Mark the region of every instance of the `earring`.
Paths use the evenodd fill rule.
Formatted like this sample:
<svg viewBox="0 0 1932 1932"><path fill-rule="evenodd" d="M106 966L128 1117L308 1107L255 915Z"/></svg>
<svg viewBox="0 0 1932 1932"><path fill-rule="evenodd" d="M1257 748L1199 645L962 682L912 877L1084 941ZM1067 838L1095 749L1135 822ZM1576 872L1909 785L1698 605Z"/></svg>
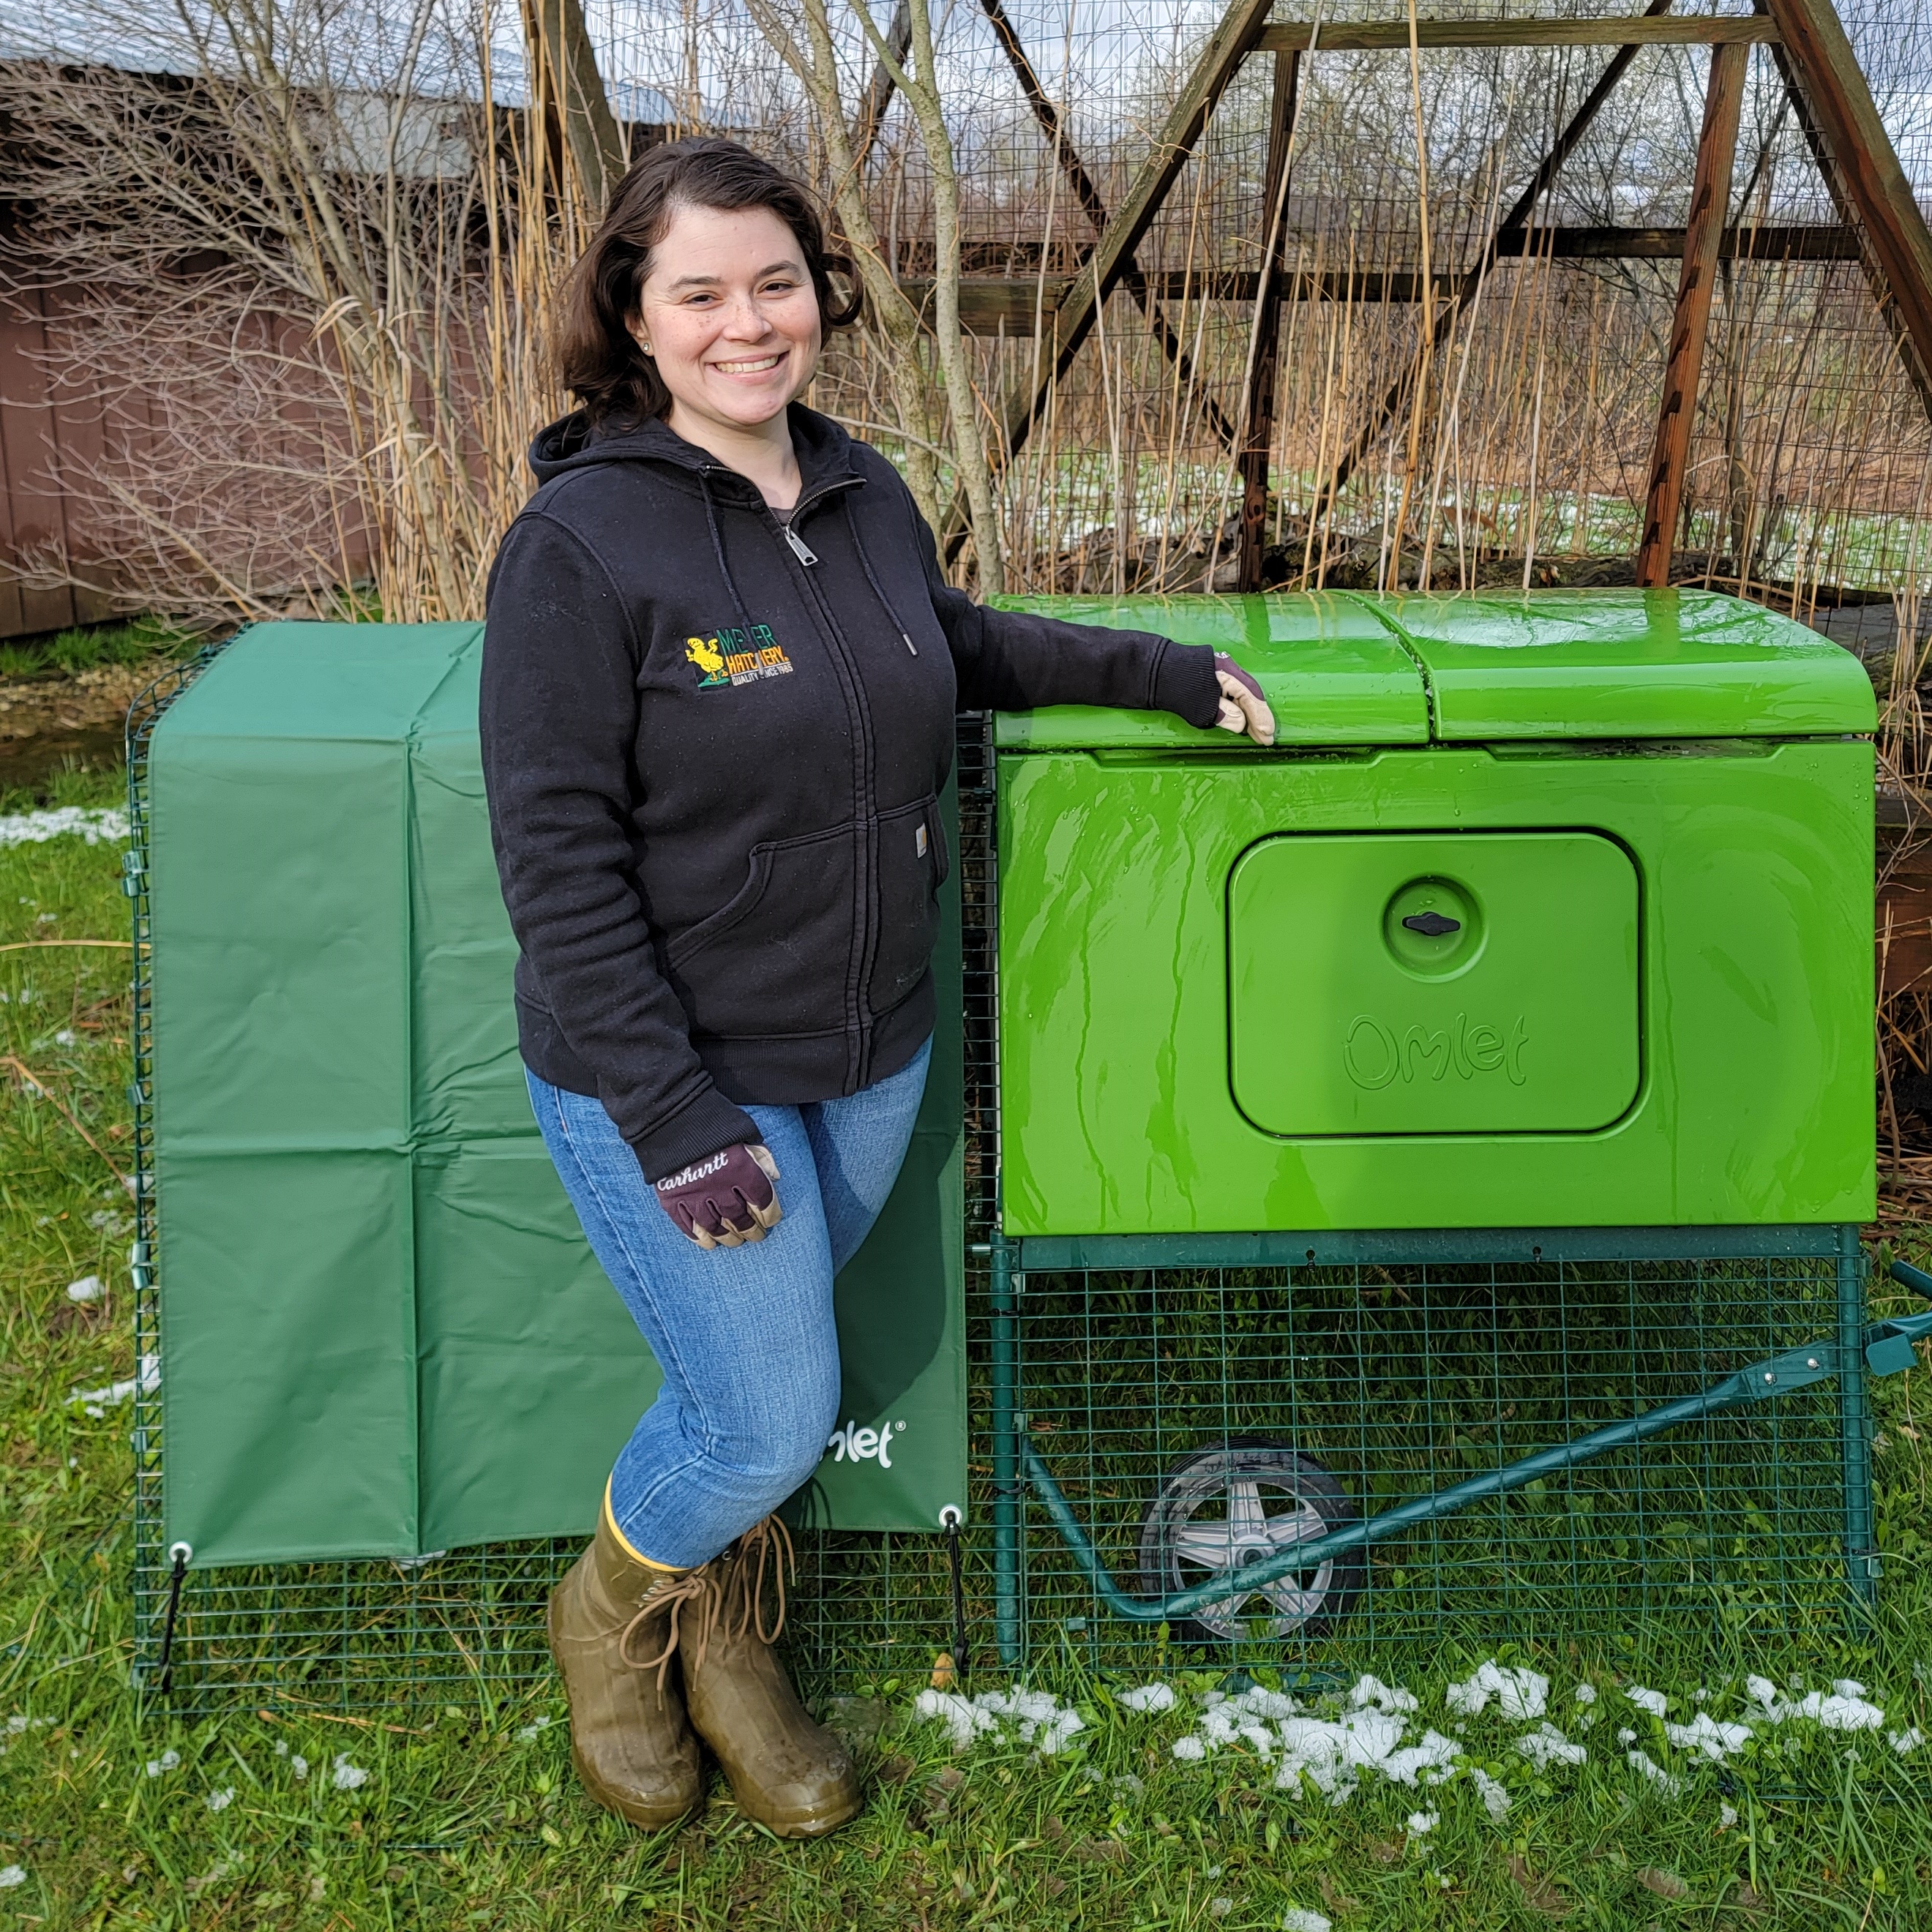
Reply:
<svg viewBox="0 0 1932 1932"><path fill-rule="evenodd" d="M640 344L642 352L647 356L652 356L652 352L651 346L647 343Z"/></svg>

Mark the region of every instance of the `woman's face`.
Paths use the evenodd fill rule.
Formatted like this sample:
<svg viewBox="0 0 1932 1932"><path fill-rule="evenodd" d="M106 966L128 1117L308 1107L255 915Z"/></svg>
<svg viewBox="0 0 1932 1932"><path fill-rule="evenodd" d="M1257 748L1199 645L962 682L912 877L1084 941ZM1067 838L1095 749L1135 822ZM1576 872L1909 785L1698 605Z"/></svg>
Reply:
<svg viewBox="0 0 1932 1932"><path fill-rule="evenodd" d="M824 332L818 301L797 239L788 226L768 208L730 212L679 206L652 254L632 332L646 349L674 400L673 418L682 410L701 422L742 430L763 424L779 414L812 380Z"/></svg>

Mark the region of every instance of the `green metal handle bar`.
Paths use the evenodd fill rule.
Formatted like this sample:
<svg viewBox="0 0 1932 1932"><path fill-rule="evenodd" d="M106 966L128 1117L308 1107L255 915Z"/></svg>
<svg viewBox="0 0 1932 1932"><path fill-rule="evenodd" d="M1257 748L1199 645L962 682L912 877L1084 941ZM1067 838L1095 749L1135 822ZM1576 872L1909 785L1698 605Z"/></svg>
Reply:
<svg viewBox="0 0 1932 1932"><path fill-rule="evenodd" d="M1720 1411L1830 1379L1840 1372L1837 1344L1822 1342L1760 1362L1701 1391L1324 1535L1297 1544L1259 1562L1183 1591L1153 1599L1130 1597L1116 1583L1022 1426L1017 1441L1031 1487L1108 1608L1124 1618L1145 1624L1168 1621L1215 1604L1245 1596L1278 1580L1419 1523L1437 1520L1476 1502L1518 1490L1540 1478ZM1868 1334L1876 1340L1909 1328L1932 1333L1932 1314L1877 1325Z"/></svg>
<svg viewBox="0 0 1932 1932"><path fill-rule="evenodd" d="M1932 1300L1932 1276L1906 1263L1894 1258L1888 1264L1888 1272L1892 1278L1901 1285L1910 1288L1929 1300Z"/></svg>
<svg viewBox="0 0 1932 1932"><path fill-rule="evenodd" d="M1890 1318L1866 1332L1865 1359L1873 1374L1882 1376L1910 1369L1917 1365L1915 1344L1932 1333L1932 1313ZM1900 1261L1891 1262L1888 1271L1894 1280L1932 1300L1932 1276Z"/></svg>

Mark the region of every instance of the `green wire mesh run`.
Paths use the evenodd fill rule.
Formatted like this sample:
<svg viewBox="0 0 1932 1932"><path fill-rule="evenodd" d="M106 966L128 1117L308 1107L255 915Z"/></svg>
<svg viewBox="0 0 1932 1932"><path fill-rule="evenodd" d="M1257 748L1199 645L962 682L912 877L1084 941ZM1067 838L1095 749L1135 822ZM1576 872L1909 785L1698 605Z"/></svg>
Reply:
<svg viewBox="0 0 1932 1932"><path fill-rule="evenodd" d="M551 1675L544 1617L548 1592L583 1546L562 1539L459 1552L416 1563L372 1561L193 1572L184 1580L170 1661L170 1706L190 1715L244 1704L351 1712L417 1700L434 1702L518 1696ZM944 1542L930 1535L805 1532L797 1537L799 1567L788 1594L785 1646L800 1678L815 1690L838 1690L856 1681L926 1682L938 1652L950 1648L950 1580ZM148 1536L137 1558L136 1598L144 1682L155 1688L170 1581L165 1556Z"/></svg>
<svg viewBox="0 0 1932 1932"><path fill-rule="evenodd" d="M1840 1357L1840 1264L1826 1253L1748 1258L1028 1273L1017 1283L1018 1403L1027 1435L1123 1588L1148 1597L1205 1582L1216 1550L1267 1551L1264 1528L1312 1511L1305 1534L1380 1512L1705 1388L1784 1351L1820 1345L1852 1364L1851 1415L1837 1379L1724 1412L1417 1527L1198 1622L1142 1626L1111 1616L1036 1502L1022 1511L1019 1620L1025 1654L1075 1649L1090 1664L1130 1664L1180 1651L1210 1661L1322 1666L1382 1644L1414 1648L1455 1631L1521 1640L1670 1630L1760 1637L1845 1612L1848 1485L1864 1467L1864 1434L1858 1356Z"/></svg>
<svg viewBox="0 0 1932 1932"><path fill-rule="evenodd" d="M413 1563L374 1559L184 1572L177 1579L163 1539L160 1296L164 1256L158 1246L152 1190L152 1024L148 895L148 751L153 730L168 707L220 652L217 644L149 687L130 711L128 738L131 845L124 866L136 944L132 1028L137 1240L134 1269L139 1375L134 1425L135 1679L165 1694L186 1715L244 1705L301 1706L340 1713L406 1702L518 1694L550 1676L544 1618L548 1593L582 1545L561 1538L456 1551ZM925 1676L953 1640L952 1567L946 1540L936 1535L801 1530L795 1533L799 1567L789 1594L785 1642L795 1668L816 1689ZM968 1221L982 1241L992 1191L991 790L983 720L969 717L960 727L961 869L965 910ZM958 1550L970 1623L980 1629L990 1594L981 1539L969 1530ZM976 1315L986 1302L986 1263L968 1252L968 1306Z"/></svg>

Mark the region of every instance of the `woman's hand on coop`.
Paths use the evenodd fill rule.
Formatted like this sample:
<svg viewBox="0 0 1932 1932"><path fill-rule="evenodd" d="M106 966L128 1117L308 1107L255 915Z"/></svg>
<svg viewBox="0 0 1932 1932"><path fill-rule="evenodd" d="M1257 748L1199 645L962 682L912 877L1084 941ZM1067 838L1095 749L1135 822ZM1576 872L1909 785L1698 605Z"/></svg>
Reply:
<svg viewBox="0 0 1932 1932"><path fill-rule="evenodd" d="M706 1156L654 1184L656 1198L686 1238L704 1250L760 1241L782 1217L775 1187L780 1172L768 1149L762 1144L740 1143Z"/></svg>
<svg viewBox="0 0 1932 1932"><path fill-rule="evenodd" d="M1217 652L1214 660L1221 696L1217 728L1238 734L1244 734L1259 745L1272 746L1275 738L1274 716L1257 681L1226 655Z"/></svg>

